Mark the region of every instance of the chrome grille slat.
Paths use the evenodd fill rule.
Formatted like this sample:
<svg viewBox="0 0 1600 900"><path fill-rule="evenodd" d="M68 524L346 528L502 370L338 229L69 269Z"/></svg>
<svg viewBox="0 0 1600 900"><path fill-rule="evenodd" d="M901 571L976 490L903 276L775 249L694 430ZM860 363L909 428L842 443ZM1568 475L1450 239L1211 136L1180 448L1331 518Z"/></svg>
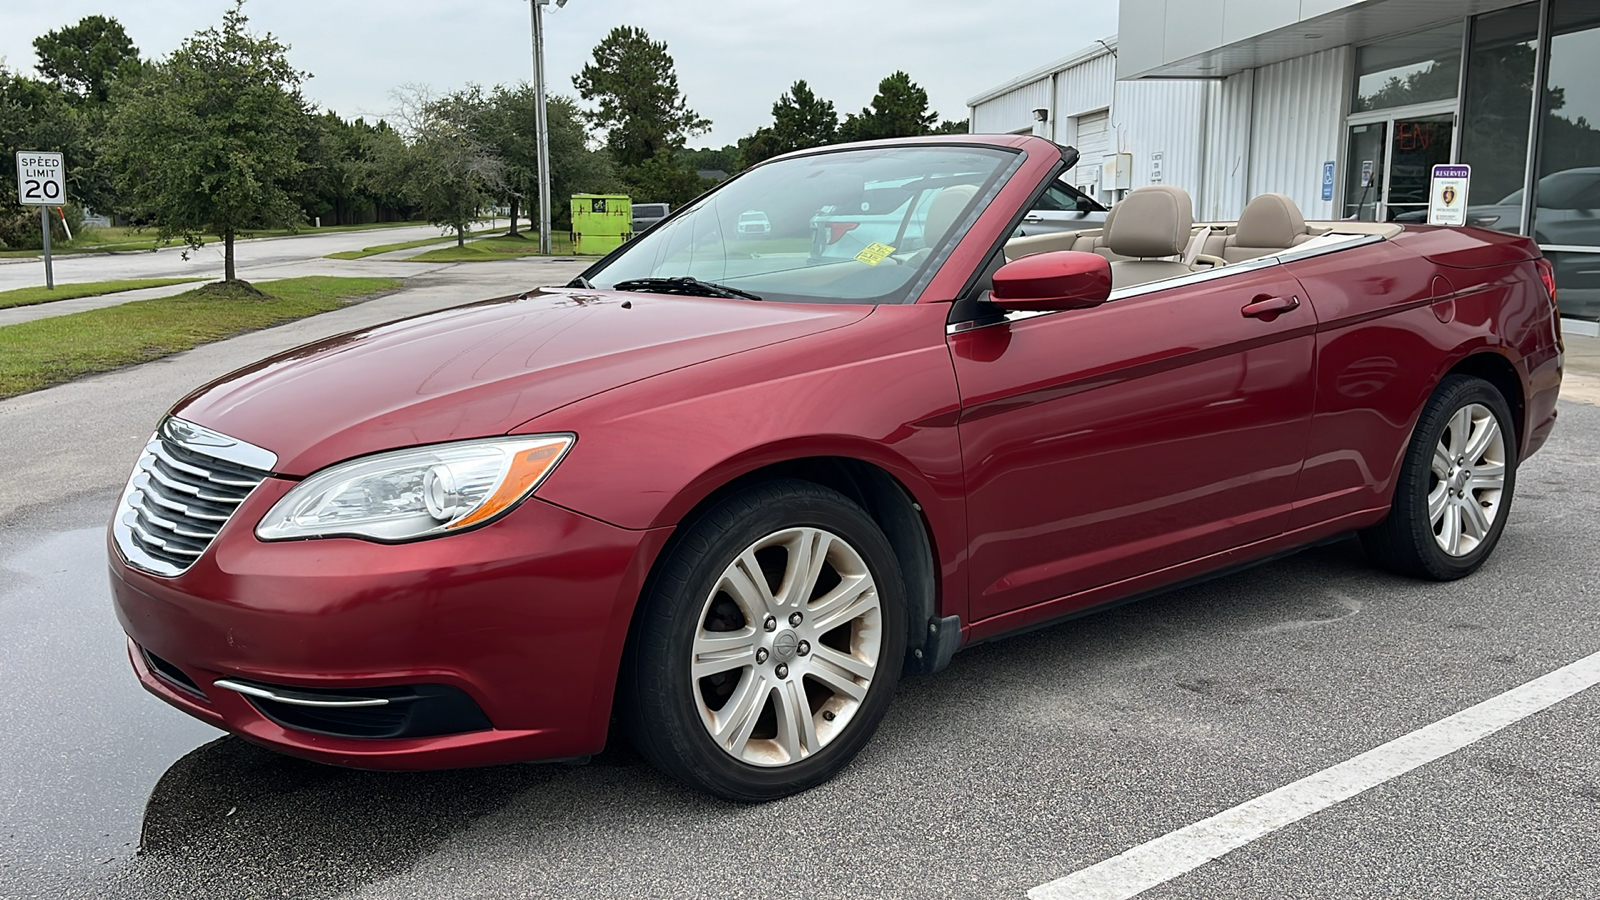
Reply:
<svg viewBox="0 0 1600 900"><path fill-rule="evenodd" d="M151 464L144 470L154 479L169 489L210 502L235 506L242 501L243 496L229 497L207 492L202 488L161 472L162 465L156 456L147 457Z"/></svg>
<svg viewBox="0 0 1600 900"><path fill-rule="evenodd" d="M207 549L236 510L276 464L276 456L265 450L178 419L168 418L147 444L133 471L112 527L114 541L130 565L156 575L175 576L187 570ZM245 463L261 463L268 468L257 469Z"/></svg>
<svg viewBox="0 0 1600 900"><path fill-rule="evenodd" d="M150 449L155 457L172 469L200 477L217 486L241 488L245 494L259 482L235 476L230 478L220 477L217 472L207 470L180 460L160 443L154 443Z"/></svg>
<svg viewBox="0 0 1600 900"><path fill-rule="evenodd" d="M171 532L178 536L203 541L208 541L214 539L219 531L192 530L181 523L157 516L146 507L142 506L136 507L134 511L138 520L146 525L146 530L152 527Z"/></svg>
<svg viewBox="0 0 1600 900"><path fill-rule="evenodd" d="M145 499L181 515L208 521L225 522L231 514L231 510L223 511L207 511L200 507L191 505L171 498L151 488L147 473L141 472L136 485Z"/></svg>

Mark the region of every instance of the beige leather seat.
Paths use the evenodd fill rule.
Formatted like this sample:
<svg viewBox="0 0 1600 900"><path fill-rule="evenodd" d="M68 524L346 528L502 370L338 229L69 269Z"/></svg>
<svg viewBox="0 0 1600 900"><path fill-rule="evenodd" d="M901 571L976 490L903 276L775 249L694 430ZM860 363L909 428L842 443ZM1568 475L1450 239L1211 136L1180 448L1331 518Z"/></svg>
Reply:
<svg viewBox="0 0 1600 900"><path fill-rule="evenodd" d="M1272 255L1307 241L1313 237L1300 210L1288 196L1276 193L1267 193L1252 199L1242 212L1234 233L1227 236L1222 243L1221 252L1216 254L1231 263Z"/></svg>
<svg viewBox="0 0 1600 900"><path fill-rule="evenodd" d="M955 223L977 192L976 185L955 185L939 190L929 205L924 231L924 246L931 249L938 244Z"/></svg>
<svg viewBox="0 0 1600 900"><path fill-rule="evenodd" d="M1191 197L1183 189L1168 185L1154 185L1133 190L1116 206L1117 214L1108 231L1107 245L1110 252L1127 259L1111 262L1113 288L1124 288L1188 274L1192 271L1190 266L1171 258L1181 256L1189 244L1193 227L1193 209Z"/></svg>
<svg viewBox="0 0 1600 900"><path fill-rule="evenodd" d="M1115 261L1126 258L1111 252L1108 246L1108 235L1118 207L1113 206L1107 213L1104 223L1098 233L1087 235L1080 235L1070 249L1085 252L1092 252L1105 257L1111 261Z"/></svg>

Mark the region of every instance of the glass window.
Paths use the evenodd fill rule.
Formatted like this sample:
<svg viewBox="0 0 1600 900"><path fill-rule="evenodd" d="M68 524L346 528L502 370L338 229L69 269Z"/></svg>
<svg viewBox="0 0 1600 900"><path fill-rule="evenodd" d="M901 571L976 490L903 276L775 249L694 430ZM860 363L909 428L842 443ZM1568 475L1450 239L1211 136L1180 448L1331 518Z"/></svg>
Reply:
<svg viewBox="0 0 1600 900"><path fill-rule="evenodd" d="M1496 219L1491 228L1518 233L1527 160L1527 143L1531 113L1538 24L1538 3L1477 17L1474 21L1472 43L1469 54L1462 121L1461 160L1472 166L1472 205L1489 204L1498 207L1482 214Z"/></svg>
<svg viewBox="0 0 1600 900"><path fill-rule="evenodd" d="M931 271L960 237L957 224L1021 163L1021 155L997 147L928 145L872 148L812 154L762 165L732 179L624 247L617 256L589 275L594 285L605 289L625 281L694 278L779 301L843 303L903 303L925 271ZM669 282L637 284L637 289L673 288Z"/></svg>
<svg viewBox="0 0 1600 900"><path fill-rule="evenodd" d="M1452 99L1457 96L1464 26L1460 21L1452 24L1359 47L1356 56L1356 85L1351 110L1357 112L1392 108L1427 102Z"/></svg>
<svg viewBox="0 0 1600 900"><path fill-rule="evenodd" d="M1551 38L1539 157L1539 175L1535 198L1534 235L1541 244L1594 246L1600 249L1600 127L1600 51L1600 12L1593 0L1555 0L1552 6Z"/></svg>

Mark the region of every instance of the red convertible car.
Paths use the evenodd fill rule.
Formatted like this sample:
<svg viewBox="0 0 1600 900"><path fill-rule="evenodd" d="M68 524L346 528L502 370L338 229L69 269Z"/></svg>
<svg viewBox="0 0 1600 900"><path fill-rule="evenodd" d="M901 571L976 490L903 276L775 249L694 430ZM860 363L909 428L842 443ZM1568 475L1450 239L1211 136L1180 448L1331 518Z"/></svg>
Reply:
<svg viewBox="0 0 1600 900"><path fill-rule="evenodd" d="M111 583L137 677L163 701L254 742L315 761L386 770L585 757L602 749L615 725L664 771L719 796L755 802L811 787L846 765L878 726L902 674L938 671L960 648L1355 534L1380 565L1427 579L1458 579L1484 564L1509 518L1518 463L1541 446L1553 427L1563 359L1550 266L1530 239L1485 230L1306 220L1281 194L1253 199L1237 222L1195 224L1188 194L1167 185L1131 191L1101 231L1013 237L1029 211L1049 206L1077 152L1032 136L951 136L824 148L775 159L730 180L559 288L543 288L340 336L257 363L198 390L173 407L143 451L109 528ZM887 183L918 196L901 223L851 258L813 256L811 220ZM771 223L759 237L737 231L751 210Z"/></svg>

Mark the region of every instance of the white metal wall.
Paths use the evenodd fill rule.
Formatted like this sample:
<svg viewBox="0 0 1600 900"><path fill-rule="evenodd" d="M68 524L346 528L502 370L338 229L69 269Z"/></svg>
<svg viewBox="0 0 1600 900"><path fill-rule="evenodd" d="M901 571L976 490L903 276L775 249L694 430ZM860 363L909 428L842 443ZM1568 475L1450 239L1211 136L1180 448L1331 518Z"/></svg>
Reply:
<svg viewBox="0 0 1600 900"><path fill-rule="evenodd" d="M1115 82L1115 58L1107 53L1089 59L1058 74L1057 93L1057 110L1063 122L1070 117L1110 107L1113 103L1113 86Z"/></svg>
<svg viewBox="0 0 1600 900"><path fill-rule="evenodd" d="M1152 154L1163 154L1161 181L1190 191L1198 220L1235 220L1249 199L1264 192L1282 192L1293 198L1310 219L1334 218L1336 202L1321 200L1323 162L1339 159L1348 88L1349 47L1340 47L1241 73L1220 81L1158 80L1115 82L1116 58L1107 53L1028 83L972 108L974 132L1009 133L1032 129L1032 110L1055 101L1046 133L1081 150L1082 164L1072 178L1075 184L1098 183L1098 168L1106 154L1120 152L1132 154L1132 187L1152 184Z"/></svg>
<svg viewBox="0 0 1600 900"><path fill-rule="evenodd" d="M1160 152L1163 158L1160 183L1177 186L1189 192L1196 203L1196 216L1200 215L1203 191L1202 172L1207 136L1207 95L1210 82L1171 80L1116 82L1113 122L1115 151L1132 154L1132 189L1158 183L1153 176L1153 154Z"/></svg>
<svg viewBox="0 0 1600 900"><path fill-rule="evenodd" d="M1250 196L1276 191L1292 197L1309 219L1333 219L1336 201L1321 200L1323 162L1338 160L1346 106L1349 47L1342 47L1255 69L1252 103L1253 117L1249 146Z"/></svg>
<svg viewBox="0 0 1600 900"><path fill-rule="evenodd" d="M1203 220L1219 221L1236 219L1249 198L1250 187L1254 70L1248 70L1218 82L1212 82L1208 93L1207 142L1201 195L1197 199L1197 217Z"/></svg>
<svg viewBox="0 0 1600 900"><path fill-rule="evenodd" d="M1046 76L1038 81L1029 83L999 96L983 102L972 109L971 132L990 134L1025 132L1030 131L1034 124L1031 112L1037 108L1048 108L1050 104L1050 78Z"/></svg>

